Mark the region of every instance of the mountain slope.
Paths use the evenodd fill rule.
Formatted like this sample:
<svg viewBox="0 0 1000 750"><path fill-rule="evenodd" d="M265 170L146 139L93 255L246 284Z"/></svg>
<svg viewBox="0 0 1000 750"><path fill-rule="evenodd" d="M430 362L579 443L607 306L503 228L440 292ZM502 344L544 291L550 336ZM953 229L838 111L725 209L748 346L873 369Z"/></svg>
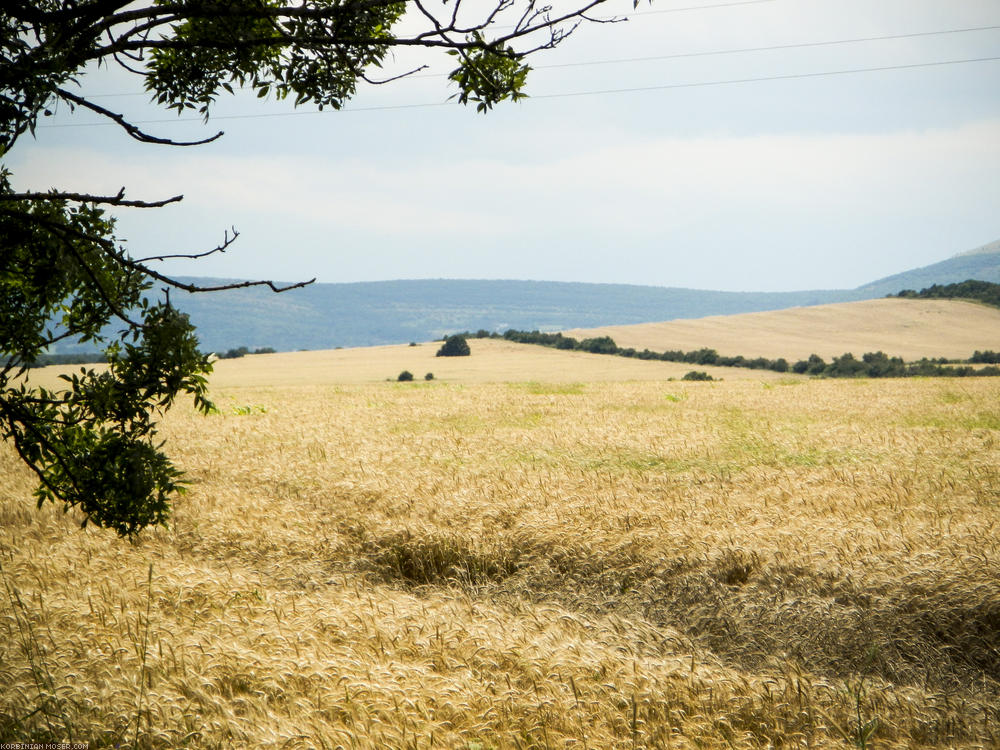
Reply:
<svg viewBox="0 0 1000 750"><path fill-rule="evenodd" d="M956 283L971 279L1000 283L1000 240L970 251L959 254L941 262L890 276L874 281L862 286L856 290L867 296L878 297L896 293L905 289L919 290L935 284L945 284Z"/></svg>

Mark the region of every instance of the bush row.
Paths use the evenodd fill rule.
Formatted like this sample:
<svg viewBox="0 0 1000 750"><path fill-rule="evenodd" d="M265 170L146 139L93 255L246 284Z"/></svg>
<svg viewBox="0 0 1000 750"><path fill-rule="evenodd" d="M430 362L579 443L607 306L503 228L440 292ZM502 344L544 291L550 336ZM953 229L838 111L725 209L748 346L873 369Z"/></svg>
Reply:
<svg viewBox="0 0 1000 750"><path fill-rule="evenodd" d="M942 285L936 284L918 291L906 289L888 297L936 299L973 299L992 306L1000 307L1000 284L970 279L962 282Z"/></svg>
<svg viewBox="0 0 1000 750"><path fill-rule="evenodd" d="M220 359L240 358L249 354L267 354L276 353L276 350L270 347L264 347L256 349L252 351L245 346L241 346L241 347L230 349L224 353L217 353L216 356Z"/></svg>
<svg viewBox="0 0 1000 750"><path fill-rule="evenodd" d="M1000 375L1000 367L975 368L966 366L950 366L956 364L985 364L1000 363L1000 355L991 351L977 352L968 360L958 363L945 359L924 359L909 364L899 357L892 357L882 352L867 353L859 360L849 352L828 362L816 354L791 364L784 358L772 359L720 355L715 349L705 348L685 352L678 350L658 352L619 347L611 337L605 336L579 340L556 333L510 329L502 334L481 330L474 333L467 332L459 335L470 338L501 338L512 342L540 345L560 349L614 355L639 359L689 363L693 364L768 370L828 377L888 377L979 376Z"/></svg>

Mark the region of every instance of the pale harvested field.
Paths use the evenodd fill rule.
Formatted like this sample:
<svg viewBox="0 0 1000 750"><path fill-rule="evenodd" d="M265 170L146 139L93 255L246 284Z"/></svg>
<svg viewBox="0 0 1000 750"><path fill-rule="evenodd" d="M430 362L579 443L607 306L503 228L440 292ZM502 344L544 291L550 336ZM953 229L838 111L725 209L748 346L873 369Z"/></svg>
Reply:
<svg viewBox="0 0 1000 750"><path fill-rule="evenodd" d="M553 371L495 383L498 365L478 354L453 366L491 371L462 379L437 359L442 381L400 384L383 380L406 366L420 379L427 368L394 358L371 368L372 382L296 382L305 367L266 374L266 362L306 361L252 356L219 371L215 395L222 413L203 418L180 406L163 423L171 451L193 480L168 529L154 530L131 545L50 507L34 510L31 477L6 445L0 448L0 736L4 740L85 740L95 747L194 748L735 748L855 746L860 728L871 727L870 748L997 747L1000 734L1000 379L865 381L728 379L721 383L591 380L583 360L554 351Z"/></svg>
<svg viewBox="0 0 1000 750"><path fill-rule="evenodd" d="M576 329L565 333L578 338L609 335L622 347L659 351L680 349L686 351L709 347L726 356L785 358L793 362L815 353L827 359L849 352L860 358L864 353L879 351L911 361L927 357L968 358L977 350L1000 350L1000 309L966 301L946 300L879 299L867 301L816 306L757 313L625 326L611 326L594 329Z"/></svg>
<svg viewBox="0 0 1000 750"><path fill-rule="evenodd" d="M409 370L421 383L427 373L432 373L436 381L451 383L542 382L547 383L646 381L679 379L694 368L689 364L639 360L613 356L597 356L583 352L564 352L548 348L492 339L469 339L472 357L435 357L442 342L424 342L417 346L401 345L256 355L215 362L212 383L215 388L247 386L284 386L374 383L395 380L402 370ZM708 372L718 379L782 380L796 377L767 371L752 371L741 368L699 367L694 369ZM52 387L59 385L58 375L77 371L79 366L46 367L31 374L33 381Z"/></svg>

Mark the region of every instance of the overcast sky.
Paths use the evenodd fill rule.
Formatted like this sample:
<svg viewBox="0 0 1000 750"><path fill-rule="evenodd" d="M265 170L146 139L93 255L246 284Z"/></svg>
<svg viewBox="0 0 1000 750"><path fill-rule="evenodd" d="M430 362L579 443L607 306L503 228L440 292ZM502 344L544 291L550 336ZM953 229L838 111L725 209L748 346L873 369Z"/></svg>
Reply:
<svg viewBox="0 0 1000 750"><path fill-rule="evenodd" d="M190 150L138 144L87 112L59 110L7 157L16 187L113 193L124 185L130 198L155 199L183 193L184 203L155 211L122 211L118 231L135 257L210 248L234 225L242 236L224 256L165 266L177 274L333 282L413 278L523 279L625 283L751 291L850 288L1000 239L1000 59L1000 36L1000 3L996 0L668 0L640 6L627 23L583 27L557 50L537 55L529 82L530 99L482 115L448 100L445 62L410 80L362 91L344 112L321 112L244 96L222 102L208 125L150 107L138 81L105 71L83 76L81 91L103 105L141 121L154 133L183 139L225 130L221 141Z"/></svg>

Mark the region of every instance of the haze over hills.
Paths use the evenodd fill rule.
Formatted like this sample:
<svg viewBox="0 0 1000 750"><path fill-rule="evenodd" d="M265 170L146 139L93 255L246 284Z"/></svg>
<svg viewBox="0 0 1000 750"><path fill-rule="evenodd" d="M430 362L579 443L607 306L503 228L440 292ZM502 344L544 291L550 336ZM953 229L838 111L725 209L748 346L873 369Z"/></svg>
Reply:
<svg viewBox="0 0 1000 750"><path fill-rule="evenodd" d="M631 285L507 280L456 280L446 279L317 284L278 295L263 287L206 294L173 293L171 301L191 316L204 350L222 351L239 346L270 347L280 351L393 344L436 339L453 332L465 330L503 331L510 328L549 331L701 318L874 299L909 288L915 289L973 278L1000 283L1000 243L994 243L936 264L880 279L853 290L818 290L795 292L729 292ZM188 277L184 281L213 285L220 280ZM73 351L68 345L56 351Z"/></svg>

